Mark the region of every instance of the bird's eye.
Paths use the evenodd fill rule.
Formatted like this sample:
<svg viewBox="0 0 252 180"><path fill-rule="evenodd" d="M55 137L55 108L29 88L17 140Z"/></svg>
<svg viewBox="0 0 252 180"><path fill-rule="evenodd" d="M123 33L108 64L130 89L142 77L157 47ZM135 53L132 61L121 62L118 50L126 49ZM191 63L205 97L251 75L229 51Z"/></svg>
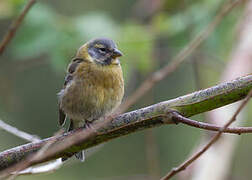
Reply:
<svg viewBox="0 0 252 180"><path fill-rule="evenodd" d="M99 51L103 53L107 51L106 50L105 48L99 48Z"/></svg>

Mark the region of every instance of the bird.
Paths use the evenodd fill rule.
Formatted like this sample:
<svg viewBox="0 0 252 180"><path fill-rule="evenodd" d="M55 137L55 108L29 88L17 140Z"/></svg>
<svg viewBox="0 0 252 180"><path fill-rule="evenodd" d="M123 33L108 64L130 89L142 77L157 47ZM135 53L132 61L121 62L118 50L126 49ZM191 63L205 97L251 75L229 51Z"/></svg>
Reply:
<svg viewBox="0 0 252 180"><path fill-rule="evenodd" d="M80 47L75 56L68 66L63 87L58 94L59 114L58 120L60 125L64 127L67 117L70 121L68 131L83 127L89 127L93 122L111 114L121 104L124 94L124 83L123 74L119 59L123 54L117 47L113 40L106 38L97 38L89 41ZM75 154L76 158L82 161L85 160L84 150ZM61 159L66 160L67 158Z"/></svg>

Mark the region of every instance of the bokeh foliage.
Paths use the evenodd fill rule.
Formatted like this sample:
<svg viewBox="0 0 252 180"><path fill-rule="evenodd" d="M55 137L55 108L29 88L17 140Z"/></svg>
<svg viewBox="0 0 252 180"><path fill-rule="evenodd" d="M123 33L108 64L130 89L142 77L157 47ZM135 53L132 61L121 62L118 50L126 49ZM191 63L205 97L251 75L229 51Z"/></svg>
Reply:
<svg viewBox="0 0 252 180"><path fill-rule="evenodd" d="M94 37L108 37L115 40L124 55L121 59L126 81L126 96L133 92L143 79L153 71L165 65L197 34L210 22L223 2L215 0L193 1L186 1L164 0L161 6L153 12L148 13L149 7L148 3L140 4L136 1L118 1L114 0L100 1L77 0L71 2L67 0L53 2L49 1L38 1L28 14L17 34L0 59L0 118L9 123L25 131L44 137L50 136L58 129L57 122L57 101L56 94L61 88L66 67L78 48L84 43ZM220 75L233 47L235 40L236 24L241 16L243 8L239 7L227 16L205 43L175 72L160 83L140 101L135 104L131 109L137 108L185 94L200 88L206 87L217 83ZM39 179L77 179L81 178L92 179L115 179L119 176L123 176L127 179L134 175L144 176L149 173L146 149L150 148L144 132L140 132L108 143L99 150L84 163L70 163L53 174L36 176ZM161 173L164 174L169 169L183 160L189 153L192 147L197 144L197 140L201 132L192 128L182 127L162 127L153 130L158 152L157 157ZM0 4L0 34L2 38L12 19L16 17L27 1L23 0L2 0ZM1 151L25 142L0 130ZM194 60L198 61L200 77L200 87L197 86L194 70ZM21 177L18 179L35 179L32 177ZM251 173L248 169L245 173L248 178ZM240 166L234 170L240 174ZM203 120L200 115L198 119Z"/></svg>

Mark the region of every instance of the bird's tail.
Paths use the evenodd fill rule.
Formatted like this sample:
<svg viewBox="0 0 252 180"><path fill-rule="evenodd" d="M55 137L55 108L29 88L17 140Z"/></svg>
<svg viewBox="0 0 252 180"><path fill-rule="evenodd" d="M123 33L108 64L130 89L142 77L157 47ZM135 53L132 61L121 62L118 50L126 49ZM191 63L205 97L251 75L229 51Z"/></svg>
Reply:
<svg viewBox="0 0 252 180"><path fill-rule="evenodd" d="M85 160L85 154L84 150L81 151L75 154L75 157L81 161L82 162L86 161Z"/></svg>
<svg viewBox="0 0 252 180"><path fill-rule="evenodd" d="M85 160L85 154L84 150L81 151L76 153L75 156L75 157L81 161L82 162L86 161ZM73 121L71 119L70 121L70 125L68 129L68 132L71 131L76 128L74 125ZM64 161L68 159L69 158L63 158L62 161Z"/></svg>

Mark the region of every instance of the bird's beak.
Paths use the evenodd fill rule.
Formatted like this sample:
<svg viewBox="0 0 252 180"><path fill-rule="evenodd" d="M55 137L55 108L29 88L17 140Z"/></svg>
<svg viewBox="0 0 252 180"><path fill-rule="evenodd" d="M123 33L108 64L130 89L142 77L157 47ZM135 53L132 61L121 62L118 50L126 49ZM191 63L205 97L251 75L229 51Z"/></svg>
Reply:
<svg viewBox="0 0 252 180"><path fill-rule="evenodd" d="M112 57L115 58L123 56L122 52L115 48L113 50Z"/></svg>

